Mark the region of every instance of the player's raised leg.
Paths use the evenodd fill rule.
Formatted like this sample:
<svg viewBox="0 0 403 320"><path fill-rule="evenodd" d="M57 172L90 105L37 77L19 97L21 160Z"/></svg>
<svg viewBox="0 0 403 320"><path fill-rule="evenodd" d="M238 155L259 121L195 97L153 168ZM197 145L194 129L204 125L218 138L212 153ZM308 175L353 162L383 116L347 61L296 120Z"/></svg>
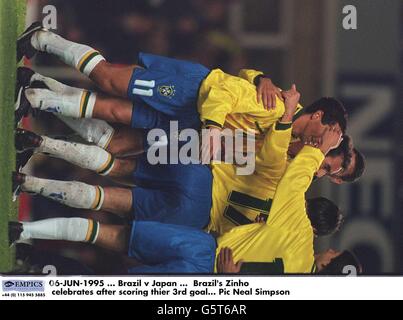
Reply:
<svg viewBox="0 0 403 320"><path fill-rule="evenodd" d="M53 113L58 116L76 118L74 119L89 118L94 118L106 121L112 123L117 123L125 125L129 125L134 129L142 129L165 128L169 120L168 116L154 108L152 108L139 101L135 103L128 100L107 95L88 91L83 89L71 87L36 73L27 68L19 68L18 77L20 87L24 88L17 103L16 114L17 122L28 113L27 107L44 111ZM190 121L190 126L199 121L195 107L195 104L191 104L194 114ZM155 106L162 108L158 102ZM166 110L170 110L169 106Z"/></svg>
<svg viewBox="0 0 403 320"><path fill-rule="evenodd" d="M91 243L115 251L127 254L146 265L132 268L128 272L137 274L158 273L172 274L179 273L213 273L215 260L216 246L214 238L205 232L192 228L148 221L133 222L133 227L101 224L93 220L81 218L55 218L29 222L9 222L9 239L10 243L20 240L37 239L62 240Z"/></svg>
<svg viewBox="0 0 403 320"><path fill-rule="evenodd" d="M140 129L130 128L126 126L118 125L112 126L104 120L89 118L74 118L57 113L55 113L56 116L85 140L106 149L114 155L121 154L133 154L144 152L144 131ZM80 97L84 94L84 90L68 86L51 78L41 75L26 67L19 67L17 70L17 89L30 87L34 88L39 87L42 89L50 90L49 97L46 96L46 92L42 91L44 94L44 101L52 96L56 100L54 106L65 106L70 99L72 103L81 99ZM110 97L106 97L95 96L94 108L105 108L105 112L111 113L113 108L116 113L123 113L118 109L123 108L128 112L133 105L122 99L114 99ZM21 110L21 112L17 112L16 116L18 123L26 112L26 110ZM22 105L20 109L25 109L25 99L20 99ZM92 101L89 99L87 107L92 108ZM69 109L64 111L69 114ZM25 98L25 92L21 94ZM45 101L38 103L47 103ZM117 122L117 119L113 119Z"/></svg>
<svg viewBox="0 0 403 320"><path fill-rule="evenodd" d="M32 108L56 114L74 118L94 118L104 120L113 123L119 123L127 125L131 124L133 108L133 103L128 100L99 94L82 89L70 87L70 90L62 93L42 88L27 88L24 93Z"/></svg>
<svg viewBox="0 0 403 320"><path fill-rule="evenodd" d="M26 54L30 55L38 51L44 51L56 55L66 63L76 68L88 76L107 94L128 98L139 104L148 106L168 116L183 117L185 113L192 126L201 127L198 121L197 102L201 84L211 71L200 64L187 61L178 60L156 55L140 53L138 57L138 65L123 67L106 62L99 52L88 46L69 41L49 31L42 29L36 29L31 25L18 40L17 49L20 55Z"/></svg>
<svg viewBox="0 0 403 320"><path fill-rule="evenodd" d="M99 210L110 212L124 217L131 216L132 206L132 190L124 188L108 187L104 188L100 186L91 185L77 181L64 181L45 179L30 176L20 173L13 173L13 188L19 187L21 191L40 195L70 207L82 209Z"/></svg>
<svg viewBox="0 0 403 320"><path fill-rule="evenodd" d="M141 129L136 129L121 125L115 125L113 126L103 120L93 119L76 119L58 115L58 118L62 121L74 131L80 135L85 141L95 144L109 152L115 156L139 154L145 151L144 145L145 131Z"/></svg>
<svg viewBox="0 0 403 320"><path fill-rule="evenodd" d="M75 68L89 77L104 91L111 94L123 97L127 96L128 85L135 66L124 67L116 66L106 62L104 57L96 50L92 47L67 40L60 36L43 28L36 22L29 27L18 39L17 44L17 60L21 59L23 55L30 57L34 55L36 51L46 52L55 55L65 63Z"/></svg>
<svg viewBox="0 0 403 320"><path fill-rule="evenodd" d="M84 118L94 118L106 121L112 123L121 124L129 126L133 129L139 129L130 132L136 134L143 129L162 128L169 127L169 122L170 118L164 114L150 107L143 105L134 105L131 101L98 93L92 92L82 89L69 87L69 91L60 92L42 88L26 88L22 94L27 99L20 99L21 103L17 108L16 114L27 114L26 110L19 112L20 107L25 109L27 100L31 108L53 113L59 116L69 117L77 119ZM199 122L198 117L193 117L189 125L183 123L182 127L190 127Z"/></svg>
<svg viewBox="0 0 403 320"><path fill-rule="evenodd" d="M29 131L17 128L15 136L15 143L16 149L20 152L24 152L28 150L32 150L36 153L44 153L54 157L60 158L86 169L92 170L101 175L113 177L124 177L131 174L135 168L135 160L131 159L120 159L116 158L109 152L97 146L91 145L87 145L78 143L55 139L45 136L41 136Z"/></svg>

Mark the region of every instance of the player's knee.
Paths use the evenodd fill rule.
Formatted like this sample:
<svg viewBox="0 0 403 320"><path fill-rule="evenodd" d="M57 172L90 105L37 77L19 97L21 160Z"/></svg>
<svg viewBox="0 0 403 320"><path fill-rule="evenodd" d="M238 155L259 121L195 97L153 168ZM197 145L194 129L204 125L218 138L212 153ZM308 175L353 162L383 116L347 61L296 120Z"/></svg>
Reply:
<svg viewBox="0 0 403 320"><path fill-rule="evenodd" d="M96 83L99 88L106 92L110 94L119 95L121 94L121 89L119 83L119 78L120 74L112 64L106 62L101 65L101 69L97 70L96 75L94 75L93 79Z"/></svg>
<svg viewBox="0 0 403 320"><path fill-rule="evenodd" d="M96 83L99 88L105 92L110 93L112 89L112 79L106 73L105 75L96 79Z"/></svg>
<svg viewBox="0 0 403 320"><path fill-rule="evenodd" d="M101 117L101 118L106 120L109 122L113 122L120 123L124 118L124 111L121 105L117 104L110 100L106 100L96 106L97 117Z"/></svg>
<svg viewBox="0 0 403 320"><path fill-rule="evenodd" d="M135 165L136 163L134 159L132 160L124 159L115 159L113 169L111 173L113 176L118 177L125 177L131 174L135 169Z"/></svg>
<svg viewBox="0 0 403 320"><path fill-rule="evenodd" d="M98 64L94 70L93 74L91 74L91 78L97 85L101 89L106 92L109 92L112 87L113 77L113 73L110 64L106 62L102 62Z"/></svg>
<svg viewBox="0 0 403 320"><path fill-rule="evenodd" d="M115 156L115 155L119 154L119 152L121 148L119 144L120 143L115 143L113 139L112 139L108 146L107 145L106 151L107 151L113 155Z"/></svg>
<svg viewBox="0 0 403 320"><path fill-rule="evenodd" d="M130 118L130 115L128 114L128 110L127 110L121 106L123 105L116 104L112 109L111 107L111 113L113 118L115 122L123 123L127 122L128 118Z"/></svg>
<svg viewBox="0 0 403 320"><path fill-rule="evenodd" d="M113 156L121 154L123 147L124 141L123 136L120 131L121 130L115 130L115 131L106 149L106 151L110 152Z"/></svg>
<svg viewBox="0 0 403 320"><path fill-rule="evenodd" d="M116 80L116 78L113 78L110 84L111 88L111 93L112 91L114 95L125 97L127 96L128 84L129 83L125 84L122 80Z"/></svg>

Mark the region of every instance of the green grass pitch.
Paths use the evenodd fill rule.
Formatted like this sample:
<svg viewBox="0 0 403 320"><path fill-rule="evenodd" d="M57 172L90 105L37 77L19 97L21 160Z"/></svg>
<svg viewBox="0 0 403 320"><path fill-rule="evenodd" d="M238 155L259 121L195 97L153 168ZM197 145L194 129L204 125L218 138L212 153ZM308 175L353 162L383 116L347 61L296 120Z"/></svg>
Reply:
<svg viewBox="0 0 403 320"><path fill-rule="evenodd" d="M14 169L15 165L15 153L13 140L14 120L14 90L16 70L16 47L15 42L19 33L23 31L25 23L25 0L8 0L4 1L0 1L0 102L0 272L7 272L12 270L14 263L14 251L9 249L8 240L8 221L17 219L17 205L11 201L11 173Z"/></svg>

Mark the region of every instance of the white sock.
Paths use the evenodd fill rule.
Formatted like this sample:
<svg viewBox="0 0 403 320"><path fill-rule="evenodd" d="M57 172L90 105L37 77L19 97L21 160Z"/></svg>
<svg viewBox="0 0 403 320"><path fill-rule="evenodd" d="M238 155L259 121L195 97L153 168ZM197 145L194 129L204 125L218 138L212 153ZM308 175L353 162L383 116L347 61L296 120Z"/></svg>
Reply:
<svg viewBox="0 0 403 320"><path fill-rule="evenodd" d="M97 144L100 148L106 149L114 134L114 129L106 121L102 120L89 118L84 119L80 118L78 119L61 115L57 113L55 115L85 140L91 143ZM73 96L78 94L77 90L81 90L76 88L68 86L54 79L35 73L31 78L30 83L37 81L43 82L48 86L51 91L68 96ZM88 114L93 111L92 97L89 103L90 105L87 112Z"/></svg>
<svg viewBox="0 0 403 320"><path fill-rule="evenodd" d="M75 118L91 118L95 104L96 98L96 93L90 92L86 90L70 87L70 89L61 93L52 91L47 89L38 89L30 88L25 91L26 97L34 109L35 108L48 112L49 112Z"/></svg>
<svg viewBox="0 0 403 320"><path fill-rule="evenodd" d="M23 231L20 236L21 240L35 239L58 240L62 240L80 242L86 242L95 243L99 233L99 222L82 218L52 218L50 219L46 219L33 222L23 222Z"/></svg>
<svg viewBox="0 0 403 320"><path fill-rule="evenodd" d="M54 157L60 158L65 160L80 167L94 171L102 175L107 175L112 171L114 164L114 159L111 154L100 147L92 145L87 145L61 140L53 139L42 135L43 141L39 147L35 149L35 152L39 152L48 154Z"/></svg>
<svg viewBox="0 0 403 320"><path fill-rule="evenodd" d="M26 180L21 186L21 190L27 192L34 193L71 207L85 209L100 210L104 201L104 191L102 187L89 185L78 181L63 181L43 179L26 175Z"/></svg>
<svg viewBox="0 0 403 320"><path fill-rule="evenodd" d="M31 44L35 49L53 54L59 57L65 63L77 69L88 76L99 62L106 60L100 53L89 46L72 42L65 39L58 35L48 31L38 31L31 37Z"/></svg>
<svg viewBox="0 0 403 320"><path fill-rule="evenodd" d="M107 148L114 134L114 129L106 121L97 119L76 119L69 117L64 116L57 114L56 116L61 120L68 126L77 133L85 140L91 143L93 143L104 149Z"/></svg>
<svg viewBox="0 0 403 320"><path fill-rule="evenodd" d="M51 91L53 91L59 93L70 94L77 91L78 90L82 90L82 89L71 87L60 82L52 78L44 76L38 73L34 73L30 80L30 84L31 84L36 81L40 81L45 83Z"/></svg>

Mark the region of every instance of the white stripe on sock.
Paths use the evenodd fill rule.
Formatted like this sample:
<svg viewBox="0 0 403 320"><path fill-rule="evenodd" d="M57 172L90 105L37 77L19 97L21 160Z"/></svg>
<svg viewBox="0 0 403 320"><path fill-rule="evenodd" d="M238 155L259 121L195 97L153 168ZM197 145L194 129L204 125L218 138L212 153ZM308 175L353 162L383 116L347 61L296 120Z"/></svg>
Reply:
<svg viewBox="0 0 403 320"><path fill-rule="evenodd" d="M84 74L88 76L90 75L93 70L100 62L105 61L105 59L103 56L99 55L97 55L88 62L83 71Z"/></svg>

